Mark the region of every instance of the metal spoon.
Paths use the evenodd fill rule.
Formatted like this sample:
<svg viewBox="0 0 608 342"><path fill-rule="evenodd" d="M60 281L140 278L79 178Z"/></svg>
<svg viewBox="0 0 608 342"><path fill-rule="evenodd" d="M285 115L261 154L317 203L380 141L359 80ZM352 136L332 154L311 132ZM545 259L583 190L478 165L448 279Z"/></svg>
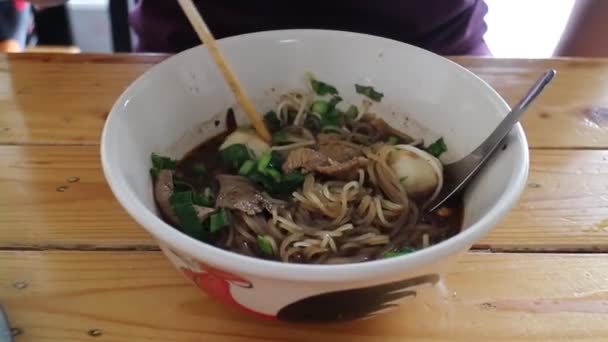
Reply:
<svg viewBox="0 0 608 342"><path fill-rule="evenodd" d="M493 154L504 139L510 132L527 108L542 91L545 87L554 77L557 72L553 69L548 69L531 88L528 92L513 108L486 140L469 155L458 161L444 166L444 184L441 191L430 206L430 211L436 210L451 197L459 192L471 181L473 177L485 164Z"/></svg>

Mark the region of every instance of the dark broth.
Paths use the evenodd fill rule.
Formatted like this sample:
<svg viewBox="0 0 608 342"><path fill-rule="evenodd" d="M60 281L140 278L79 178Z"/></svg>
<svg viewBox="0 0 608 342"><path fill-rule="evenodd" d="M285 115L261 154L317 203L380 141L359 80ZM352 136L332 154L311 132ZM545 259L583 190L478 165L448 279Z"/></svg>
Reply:
<svg viewBox="0 0 608 342"><path fill-rule="evenodd" d="M204 142L189 152L177 163L176 170L176 176L180 177L189 184L193 185L196 191L201 192L208 186L215 194L218 190L216 175L235 172L224 167L220 160L219 149L229 132L224 132ZM451 214L447 216L442 216L435 212L427 212L421 213L421 222L433 225L435 228L429 235L429 241L430 245L438 243L455 235L460 232L463 220L463 203L462 196L455 196L446 203L445 210L450 210ZM420 232L414 231L407 240L409 245L418 245L424 233L429 233L428 231ZM207 172L202 175L195 171L196 165L205 164ZM221 241L222 236L217 236L216 238L206 241L214 245L220 245L216 242ZM288 199L289 197L281 199Z"/></svg>

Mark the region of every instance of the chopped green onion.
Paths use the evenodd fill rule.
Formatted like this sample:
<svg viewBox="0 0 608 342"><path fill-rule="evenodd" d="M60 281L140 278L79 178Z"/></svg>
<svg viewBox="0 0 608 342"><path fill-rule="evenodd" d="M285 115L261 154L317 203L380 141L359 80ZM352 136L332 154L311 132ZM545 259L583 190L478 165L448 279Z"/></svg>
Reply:
<svg viewBox="0 0 608 342"><path fill-rule="evenodd" d="M155 154L157 153L152 153L151 155L151 159L153 167L159 169L159 170L164 169L174 170L177 162L167 157L165 157Z"/></svg>
<svg viewBox="0 0 608 342"><path fill-rule="evenodd" d="M243 163L238 172L240 175L245 176L249 175L253 170L255 167L256 163L252 160L248 160Z"/></svg>
<svg viewBox="0 0 608 342"><path fill-rule="evenodd" d="M328 101L318 100L312 103L312 112L322 115L326 113L330 107Z"/></svg>
<svg viewBox="0 0 608 342"><path fill-rule="evenodd" d="M170 199L170 205L184 205L186 204L191 205L198 205L208 207L213 207L214 203L212 194L202 194L189 190L185 191L178 191L174 192Z"/></svg>
<svg viewBox="0 0 608 342"><path fill-rule="evenodd" d="M277 193L278 189L278 185L271 177L264 174L254 169L247 177L254 183L259 185L266 191L271 194Z"/></svg>
<svg viewBox="0 0 608 342"><path fill-rule="evenodd" d="M356 119L359 113L357 106L351 105L347 110L345 113L345 116L351 119Z"/></svg>
<svg viewBox="0 0 608 342"><path fill-rule="evenodd" d="M166 169L171 170L175 170L176 165L176 161L173 160L167 157L160 156L155 153L151 153L152 168L150 169L150 173L154 180L157 178L160 170Z"/></svg>
<svg viewBox="0 0 608 342"><path fill-rule="evenodd" d="M181 191L179 192L174 192L170 198L170 204L173 205L189 204L193 204L193 192L191 191Z"/></svg>
<svg viewBox="0 0 608 342"><path fill-rule="evenodd" d="M340 96L333 96L331 100L329 102L329 106L333 108L334 107L340 102L343 100Z"/></svg>
<svg viewBox="0 0 608 342"><path fill-rule="evenodd" d="M322 115L321 118L321 127L330 126L339 126L338 123L338 112L335 108Z"/></svg>
<svg viewBox="0 0 608 342"><path fill-rule="evenodd" d="M272 157L270 153L264 153L259 160L257 166L257 170L263 174L266 174L266 169L267 169Z"/></svg>
<svg viewBox="0 0 608 342"><path fill-rule="evenodd" d="M380 102L384 95L384 94L377 91L371 86L364 86L356 84L355 83L355 88L356 92L365 96L373 100L373 101Z"/></svg>
<svg viewBox="0 0 608 342"><path fill-rule="evenodd" d="M263 253L269 256L270 256L274 255L272 246L267 237L258 234L257 238L257 242L258 246L262 252Z"/></svg>
<svg viewBox="0 0 608 342"><path fill-rule="evenodd" d="M177 217L182 231L188 235L192 237L199 238L202 232L201 222L198 216L196 211L192 205L173 205L172 208L174 212Z"/></svg>
<svg viewBox="0 0 608 342"><path fill-rule="evenodd" d="M278 131L281 127L281 122L278 117L276 113L273 111L268 111L264 116L264 122L267 128L270 132L274 132Z"/></svg>
<svg viewBox="0 0 608 342"><path fill-rule="evenodd" d="M180 178L174 175L173 178L173 182L175 190L176 191L191 191L193 190L193 186Z"/></svg>
<svg viewBox="0 0 608 342"><path fill-rule="evenodd" d="M399 138L395 136L390 136L387 141L388 144L391 145L395 145L399 143Z"/></svg>
<svg viewBox="0 0 608 342"><path fill-rule="evenodd" d="M280 184L281 192L287 194L291 193L297 190L304 182L305 177L300 171L294 170L284 175Z"/></svg>
<svg viewBox="0 0 608 342"><path fill-rule="evenodd" d="M281 180L281 173L275 169L269 168L267 168L266 171L267 174L273 178L275 182L280 182Z"/></svg>
<svg viewBox="0 0 608 342"><path fill-rule="evenodd" d="M281 145L289 143L288 138L289 140L289 136L286 132L282 131L278 131L271 135L272 143L272 145Z"/></svg>
<svg viewBox="0 0 608 342"><path fill-rule="evenodd" d="M174 213L178 219L182 231L188 235L196 238L200 238L202 233L201 222L194 207L193 194L191 191L185 191L183 192L174 192L170 199L170 203Z"/></svg>
<svg viewBox="0 0 608 342"><path fill-rule="evenodd" d="M225 227L229 225L229 221L225 210L221 209L211 215L209 219L210 221L209 227L209 231L212 233L216 232Z"/></svg>
<svg viewBox="0 0 608 342"><path fill-rule="evenodd" d="M283 159L278 151L272 151L270 152L271 158L270 162L268 165L269 168L274 168L272 169L280 170L283 164Z"/></svg>
<svg viewBox="0 0 608 342"><path fill-rule="evenodd" d="M333 86L321 81L315 79L311 77L310 79L311 85L314 91L317 95L322 96L329 94L333 95L337 95L338 93L337 89Z"/></svg>
<svg viewBox="0 0 608 342"><path fill-rule="evenodd" d="M251 158L251 154L247 147L243 144L235 144L227 147L220 151L220 157L223 162L231 166L235 169L238 170L242 164Z"/></svg>
<svg viewBox="0 0 608 342"><path fill-rule="evenodd" d="M447 146L444 141L443 137L442 137L427 147L426 150L428 153L438 158L439 156L448 150Z"/></svg>
<svg viewBox="0 0 608 342"><path fill-rule="evenodd" d="M400 250L396 251L391 251L387 252L382 256L385 258L390 258L399 256L409 254L415 251L415 249L411 247L405 247Z"/></svg>
<svg viewBox="0 0 608 342"><path fill-rule="evenodd" d="M192 199L194 204L206 207L213 207L214 205L214 198L212 194L210 193L210 189L206 188L204 193L202 194L198 194L200 193L193 192ZM206 191L209 189L209 192Z"/></svg>
<svg viewBox="0 0 608 342"><path fill-rule="evenodd" d="M206 174L207 170L207 169L204 163L200 162L193 165L192 170L199 175L203 175Z"/></svg>

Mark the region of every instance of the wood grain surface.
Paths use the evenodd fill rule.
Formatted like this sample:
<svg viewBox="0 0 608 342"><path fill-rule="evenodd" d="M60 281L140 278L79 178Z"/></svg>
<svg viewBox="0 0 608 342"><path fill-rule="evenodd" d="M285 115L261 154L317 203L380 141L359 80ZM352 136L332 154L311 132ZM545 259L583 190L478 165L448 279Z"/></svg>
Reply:
<svg viewBox="0 0 608 342"><path fill-rule="evenodd" d="M608 293L605 286L608 275L608 259L602 255L568 255L476 253L464 256L447 276L437 292L423 295L392 313L368 320L334 325L301 325L261 320L227 307L201 293L178 274L159 252L1 252L0 259L3 270L0 274L0 300L10 314L11 324L23 331L16 341L91 341L90 331L96 330L100 341L363 341L455 340L462 341L600 340L608 334L605 316L608 311Z"/></svg>
<svg viewBox="0 0 608 342"><path fill-rule="evenodd" d="M517 60L456 57L452 59L490 83L510 104L517 100L546 68L556 68L559 75L525 117L524 125L531 147L530 180L522 198L505 220L475 246L476 251L463 257L434 294L424 295L393 313L365 321L336 325L299 325L262 321L215 302L189 284L169 265L147 233L134 222L117 203L104 180L99 161L99 136L105 119L116 97L139 75L168 56L160 55L0 54L0 300L20 341L377 341L456 340L461 341L608 340L608 216L608 59Z"/></svg>
<svg viewBox="0 0 608 342"><path fill-rule="evenodd" d="M155 63L163 60L167 56L134 56L25 54L19 55L0 56L0 143L11 144L98 144L102 125L114 101L126 86ZM608 146L608 60L525 60L509 59L503 60L461 57L453 59L488 82L510 103L515 102L545 69L552 67L558 70L558 76L524 117L524 126L532 147L543 148L602 148Z"/></svg>

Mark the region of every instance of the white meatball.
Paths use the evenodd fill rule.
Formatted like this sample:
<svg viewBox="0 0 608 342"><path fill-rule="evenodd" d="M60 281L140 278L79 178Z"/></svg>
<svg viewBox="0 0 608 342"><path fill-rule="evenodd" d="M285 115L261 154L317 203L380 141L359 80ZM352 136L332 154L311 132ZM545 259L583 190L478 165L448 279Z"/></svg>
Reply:
<svg viewBox="0 0 608 342"><path fill-rule="evenodd" d="M409 145L396 145L396 151L390 153L388 160L388 164L393 170L409 196L417 200L425 201L429 201L433 199L439 191L443 183L442 174L442 167L441 163L438 159L424 151Z"/></svg>
<svg viewBox="0 0 608 342"><path fill-rule="evenodd" d="M222 150L232 145L239 144L243 144L248 148L254 153L256 158L258 158L265 152L270 149L270 145L268 144L259 137L253 129L243 128L239 128L229 135L228 135L223 143L218 150Z"/></svg>

